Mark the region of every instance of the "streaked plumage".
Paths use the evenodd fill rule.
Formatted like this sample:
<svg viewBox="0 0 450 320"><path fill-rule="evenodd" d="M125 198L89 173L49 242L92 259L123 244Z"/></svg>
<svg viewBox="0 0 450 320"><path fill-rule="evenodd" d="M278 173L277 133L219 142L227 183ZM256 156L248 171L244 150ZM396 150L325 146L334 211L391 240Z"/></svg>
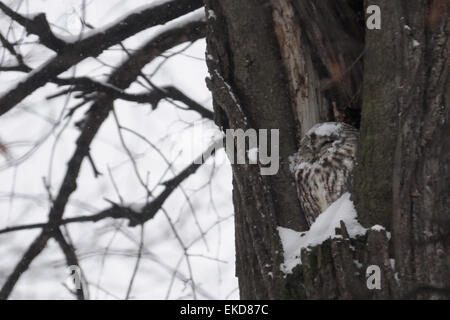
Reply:
<svg viewBox="0 0 450 320"><path fill-rule="evenodd" d="M352 171L354 166L359 134L358 130L349 125L342 123L329 122L318 124L308 131L304 138L302 139L298 153L294 158L292 169L295 175L297 190L301 205L306 216L307 221L311 225L320 213L324 211L345 192L350 190L352 179Z"/></svg>

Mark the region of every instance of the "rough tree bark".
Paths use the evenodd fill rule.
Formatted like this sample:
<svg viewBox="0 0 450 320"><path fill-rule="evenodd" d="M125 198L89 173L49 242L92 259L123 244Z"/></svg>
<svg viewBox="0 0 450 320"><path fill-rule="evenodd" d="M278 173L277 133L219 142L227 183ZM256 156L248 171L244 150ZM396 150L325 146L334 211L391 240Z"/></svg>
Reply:
<svg viewBox="0 0 450 320"><path fill-rule="evenodd" d="M208 82L214 98L215 120L223 129L230 128L280 129L280 172L274 176L260 176L256 165L233 165L233 200L235 205L237 266L241 299L282 299L313 298L317 299L384 298L450 298L449 249L450 213L449 178L448 67L447 60L449 45L448 4L446 0L389 1L331 0L205 0L208 17L208 62L211 78ZM361 139L353 194L360 222L369 230L363 238L349 239L344 224L339 231L343 238L331 240L302 253L302 264L286 277L280 270L282 251L276 228L280 226L302 231L307 229L298 201L287 158L296 151L299 139L313 124L326 121L343 121L361 128ZM382 30L365 30L365 8L372 4L381 7ZM381 270L381 290L369 290L366 285L365 271L368 265L378 265ZM386 229L370 228L378 224Z"/></svg>

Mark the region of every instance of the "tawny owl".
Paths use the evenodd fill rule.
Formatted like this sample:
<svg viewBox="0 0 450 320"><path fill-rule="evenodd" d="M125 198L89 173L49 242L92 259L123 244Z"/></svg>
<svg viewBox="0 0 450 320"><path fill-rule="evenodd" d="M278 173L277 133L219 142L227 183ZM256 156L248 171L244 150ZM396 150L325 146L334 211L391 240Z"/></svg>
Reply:
<svg viewBox="0 0 450 320"><path fill-rule="evenodd" d="M355 162L355 157L359 136L358 130L347 124L334 122L327 122L318 124L308 131L305 136L301 141L299 151L292 160L292 170L295 175L298 195L302 207L309 225L311 225L320 213L324 211L344 193L349 190L352 182L352 172Z"/></svg>

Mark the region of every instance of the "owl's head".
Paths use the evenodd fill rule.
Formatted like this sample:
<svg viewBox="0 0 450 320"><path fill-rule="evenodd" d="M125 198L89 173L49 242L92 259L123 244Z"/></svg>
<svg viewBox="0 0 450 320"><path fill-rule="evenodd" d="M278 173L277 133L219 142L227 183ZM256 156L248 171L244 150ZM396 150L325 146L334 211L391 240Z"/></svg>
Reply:
<svg viewBox="0 0 450 320"><path fill-rule="evenodd" d="M351 126L344 123L330 122L324 122L316 125L309 130L301 141L299 153L301 162L306 162L310 163L316 161L326 154L332 152L347 143L356 145L358 137L358 131Z"/></svg>

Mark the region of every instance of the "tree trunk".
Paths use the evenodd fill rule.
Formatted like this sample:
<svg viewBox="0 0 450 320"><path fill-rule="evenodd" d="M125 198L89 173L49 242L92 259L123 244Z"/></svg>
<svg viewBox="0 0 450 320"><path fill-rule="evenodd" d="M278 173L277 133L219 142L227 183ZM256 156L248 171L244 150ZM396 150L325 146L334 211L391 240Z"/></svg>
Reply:
<svg viewBox="0 0 450 320"><path fill-rule="evenodd" d="M448 6L446 0L424 1L399 1L381 0L369 2L381 6L382 30L365 30L365 3L357 0L225 0L205 0L208 19L208 50L207 61L211 76L209 86L213 94L216 123L224 129L280 129L280 170L276 176L261 176L257 165L233 165L233 199L235 208L237 272L242 299L355 298L449 298L449 193L446 188L449 183L448 72ZM309 251L302 251L302 265L295 268L293 274L286 276L280 270L283 254L277 230L278 225L303 232L307 225L300 208L293 177L289 169L289 157L297 151L299 139L315 124L327 121L346 122L362 129L353 194L359 219L368 230L365 236L354 239L349 238L344 225L340 229L341 239L328 240ZM381 270L381 290L368 290L366 283L366 267L377 264ZM384 226L387 231L370 227L377 224Z"/></svg>

